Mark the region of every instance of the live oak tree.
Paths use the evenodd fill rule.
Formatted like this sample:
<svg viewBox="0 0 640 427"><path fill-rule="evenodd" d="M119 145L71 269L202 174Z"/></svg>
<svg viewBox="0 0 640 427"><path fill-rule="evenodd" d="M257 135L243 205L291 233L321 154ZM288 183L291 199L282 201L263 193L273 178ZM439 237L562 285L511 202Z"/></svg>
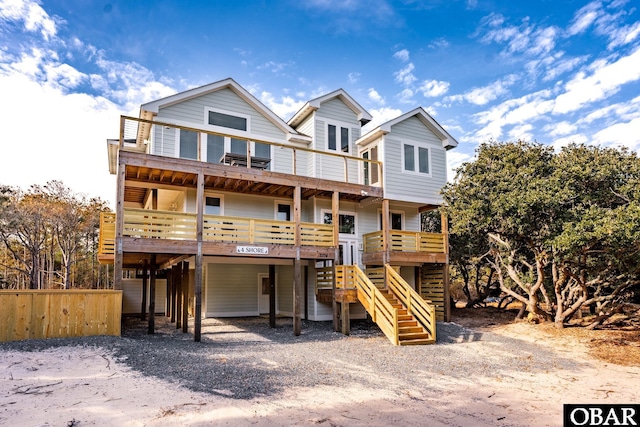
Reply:
<svg viewBox="0 0 640 427"><path fill-rule="evenodd" d="M637 284L638 247L640 226L638 187L639 167L637 156L625 150L572 145L566 147L556 154L551 147L522 141L502 143L492 142L479 146L476 160L459 168L454 182L447 185L443 191L446 211L450 218L452 239L472 241L466 245L476 250L475 259L485 259L494 270L502 291L523 303L523 312L536 319L554 317L557 326L561 327L585 306L593 305L602 310Z"/></svg>

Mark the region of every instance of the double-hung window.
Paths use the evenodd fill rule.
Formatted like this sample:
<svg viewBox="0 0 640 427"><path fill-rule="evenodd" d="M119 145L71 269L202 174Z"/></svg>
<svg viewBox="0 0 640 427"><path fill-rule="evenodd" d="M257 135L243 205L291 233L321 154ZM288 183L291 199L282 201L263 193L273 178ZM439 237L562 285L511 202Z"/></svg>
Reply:
<svg viewBox="0 0 640 427"><path fill-rule="evenodd" d="M345 125L333 124L329 123L327 126L327 149L330 151L340 152L348 154L350 153L350 131L349 127Z"/></svg>
<svg viewBox="0 0 640 427"><path fill-rule="evenodd" d="M355 214L340 213L339 216L339 234L345 234L356 235L356 219ZM333 224L332 212L323 212L323 223L329 225Z"/></svg>
<svg viewBox="0 0 640 427"><path fill-rule="evenodd" d="M429 175L431 174L431 166L430 149L417 143L405 143L402 144L403 171L407 172L411 172Z"/></svg>

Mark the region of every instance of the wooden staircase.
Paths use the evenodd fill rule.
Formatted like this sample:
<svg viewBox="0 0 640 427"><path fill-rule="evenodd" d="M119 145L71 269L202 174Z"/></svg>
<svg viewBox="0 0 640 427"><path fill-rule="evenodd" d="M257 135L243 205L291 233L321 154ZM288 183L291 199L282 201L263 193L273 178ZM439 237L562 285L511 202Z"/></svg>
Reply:
<svg viewBox="0 0 640 427"><path fill-rule="evenodd" d="M376 284L357 266L336 266L336 291L340 289L350 289L357 290L357 298L390 341L395 345L414 345L433 344L436 340L436 326L435 309L429 301L425 300L402 279L398 272L388 265L384 266L386 281L383 288L381 282Z"/></svg>
<svg viewBox="0 0 640 427"><path fill-rule="evenodd" d="M392 307L397 309L398 316L397 320L398 342L399 345L416 345L431 344L435 342L435 338L419 323L415 316L409 313L405 305L388 289L382 289L380 291L386 300L390 303Z"/></svg>

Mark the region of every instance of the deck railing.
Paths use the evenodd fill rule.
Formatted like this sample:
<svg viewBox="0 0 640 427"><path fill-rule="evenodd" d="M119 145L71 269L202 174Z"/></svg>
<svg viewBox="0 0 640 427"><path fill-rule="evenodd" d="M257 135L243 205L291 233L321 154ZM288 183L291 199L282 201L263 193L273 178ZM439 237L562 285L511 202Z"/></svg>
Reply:
<svg viewBox="0 0 640 427"><path fill-rule="evenodd" d="M378 180L370 185L377 187L383 187L383 170L381 161L352 156L342 153L329 152L275 141L252 138L246 138L240 133L233 134L216 132L209 128L179 125L159 120L152 120L127 116L121 116L119 148L134 151L150 153L151 145L156 146L154 154L174 157L175 153L164 153L163 145L175 145L176 130L196 132L197 136L197 161L221 163L249 168L268 169L272 171L301 176L312 176L307 166L312 156L318 159L324 167L343 171L342 182L357 183L369 185L365 180L364 171L368 171L372 176L377 176ZM246 152L238 153L226 153L220 158L211 159L201 158L201 146L206 144L207 140L203 135L210 135L228 137L253 143L245 144ZM266 147L273 153L273 158L256 157L256 144ZM153 140L152 144L147 143Z"/></svg>
<svg viewBox="0 0 640 427"><path fill-rule="evenodd" d="M295 223L287 221L268 220L227 216L203 215L203 240L230 243L264 244L295 245ZM197 217L196 213L182 213L163 211L126 208L124 212L124 223L123 236L128 237L180 240L196 240ZM328 247L333 247L333 225L310 223L300 223L300 245ZM101 220L99 254L104 255L110 255L114 253L115 230L115 213L102 213Z"/></svg>
<svg viewBox="0 0 640 427"><path fill-rule="evenodd" d="M398 309L392 306L380 291L357 265L341 265L336 267L336 288L341 289L357 289L358 299L371 316L373 321L377 323L381 330L394 345L399 345L398 313Z"/></svg>
<svg viewBox="0 0 640 427"><path fill-rule="evenodd" d="M391 230L389 233L389 246L391 251L410 252L445 253L445 242L443 233L432 233ZM365 253L371 253L384 251L384 238L383 231L377 231L363 235L363 248Z"/></svg>

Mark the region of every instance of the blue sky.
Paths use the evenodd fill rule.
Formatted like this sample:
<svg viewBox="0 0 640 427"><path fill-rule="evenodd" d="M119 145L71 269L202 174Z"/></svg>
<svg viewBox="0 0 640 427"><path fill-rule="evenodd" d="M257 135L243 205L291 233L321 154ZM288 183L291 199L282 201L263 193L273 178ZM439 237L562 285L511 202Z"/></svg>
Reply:
<svg viewBox="0 0 640 427"><path fill-rule="evenodd" d="M521 138L559 147L572 142L640 148L640 6L635 0L558 1L554 0L436 0L176 1L0 0L0 183L24 188L57 178L76 191L114 201L115 179L108 173L106 139L118 136L120 114L137 115L139 104L231 76L287 121L305 101L342 87L373 115L375 125L421 105L461 143L448 154L451 169L472 158L477 145L491 139L503 141Z"/></svg>

